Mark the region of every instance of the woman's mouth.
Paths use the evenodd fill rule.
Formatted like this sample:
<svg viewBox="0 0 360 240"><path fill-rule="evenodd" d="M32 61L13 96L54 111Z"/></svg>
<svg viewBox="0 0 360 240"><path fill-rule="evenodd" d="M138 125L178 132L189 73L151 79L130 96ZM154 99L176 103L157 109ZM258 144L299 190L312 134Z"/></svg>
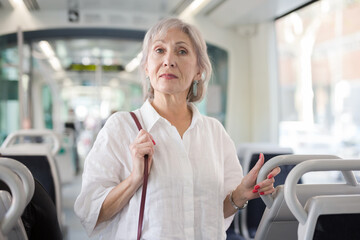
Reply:
<svg viewBox="0 0 360 240"><path fill-rule="evenodd" d="M161 78L167 79L168 80L177 78L177 76L173 74L161 74L160 77Z"/></svg>

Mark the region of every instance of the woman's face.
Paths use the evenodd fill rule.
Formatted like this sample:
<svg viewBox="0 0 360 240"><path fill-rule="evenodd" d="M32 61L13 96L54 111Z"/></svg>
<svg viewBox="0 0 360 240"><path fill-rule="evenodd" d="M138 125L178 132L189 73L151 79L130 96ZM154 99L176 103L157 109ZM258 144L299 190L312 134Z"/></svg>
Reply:
<svg viewBox="0 0 360 240"><path fill-rule="evenodd" d="M160 94L177 96L186 98L191 84L193 80L199 80L201 77L197 64L197 59L195 51L191 41L187 34L176 28L171 28L163 37L154 39L150 47L145 71L151 82L151 84L154 89L154 97Z"/></svg>

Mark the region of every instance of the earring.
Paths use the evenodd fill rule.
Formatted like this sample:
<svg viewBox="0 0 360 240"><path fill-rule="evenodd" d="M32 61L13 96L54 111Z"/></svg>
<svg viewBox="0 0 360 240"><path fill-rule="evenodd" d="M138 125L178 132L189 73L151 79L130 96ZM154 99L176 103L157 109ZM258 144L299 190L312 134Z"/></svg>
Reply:
<svg viewBox="0 0 360 240"><path fill-rule="evenodd" d="M146 84L148 85L148 89L147 89L149 93L151 90L151 85L149 76L146 76Z"/></svg>
<svg viewBox="0 0 360 240"><path fill-rule="evenodd" d="M198 93L197 88L199 81L198 80L194 80L193 83L192 92L194 97L196 97Z"/></svg>

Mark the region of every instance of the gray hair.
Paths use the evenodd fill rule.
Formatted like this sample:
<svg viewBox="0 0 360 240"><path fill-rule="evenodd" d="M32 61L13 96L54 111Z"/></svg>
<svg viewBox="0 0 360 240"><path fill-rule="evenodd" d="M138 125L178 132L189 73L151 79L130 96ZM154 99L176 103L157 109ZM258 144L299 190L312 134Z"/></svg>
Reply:
<svg viewBox="0 0 360 240"><path fill-rule="evenodd" d="M144 74L145 69L147 62L148 57L149 49L155 37L165 35L168 30L172 28L179 29L188 35L194 47L197 58L197 64L202 74L201 80L199 80L197 87L197 95L194 97L192 89L194 84L191 84L187 98L187 102L198 102L202 100L205 96L208 83L211 76L212 71L212 67L207 52L207 48L206 43L198 29L191 25L186 23L179 19L175 18L165 18L160 21L150 28L146 34L143 43L141 66ZM145 98L153 99L154 95L154 90L149 82L144 77L144 88Z"/></svg>

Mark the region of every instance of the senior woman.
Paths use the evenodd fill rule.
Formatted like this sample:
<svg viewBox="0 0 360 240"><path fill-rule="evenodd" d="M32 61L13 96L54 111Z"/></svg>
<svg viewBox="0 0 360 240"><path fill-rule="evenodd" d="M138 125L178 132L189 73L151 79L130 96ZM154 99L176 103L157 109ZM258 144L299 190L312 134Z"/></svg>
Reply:
<svg viewBox="0 0 360 240"><path fill-rule="evenodd" d="M144 154L149 156L149 176L142 234L142 239L213 239L220 240L226 238L226 231L232 220L234 213L251 199L259 197L259 194L269 194L273 192L274 177L281 170L277 168L268 174L268 179L255 186L256 177L264 161L262 154L254 168L244 178L233 142L220 123L215 119L201 115L193 103L199 101L204 97L211 72L211 66L207 53L206 44L198 30L176 18L168 18L159 22L148 31L144 39L142 65L146 78L144 85L148 86L147 99L141 108L134 111L144 129L139 132L129 112L119 112L112 115L99 133L92 149L86 159L84 168L82 188L75 204L75 211L90 236L100 233L103 239L136 239L144 166Z"/></svg>

